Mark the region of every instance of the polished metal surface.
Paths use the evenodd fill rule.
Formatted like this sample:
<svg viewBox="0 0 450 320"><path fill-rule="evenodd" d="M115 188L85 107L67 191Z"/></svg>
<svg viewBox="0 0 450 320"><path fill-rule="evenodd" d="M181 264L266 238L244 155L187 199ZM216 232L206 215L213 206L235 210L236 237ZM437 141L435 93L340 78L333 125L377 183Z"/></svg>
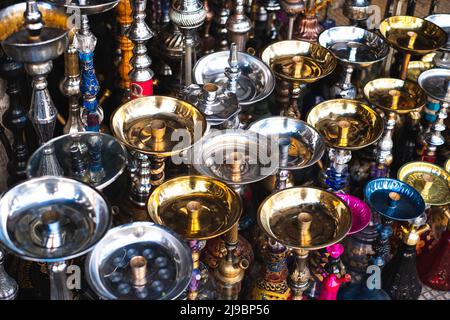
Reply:
<svg viewBox="0 0 450 320"><path fill-rule="evenodd" d="M272 43L264 49L261 54L261 59L271 68L278 79L290 82L305 83L312 83L332 73L336 67L337 61L331 52L327 49L317 44L305 41L289 40Z"/></svg>
<svg viewBox="0 0 450 320"><path fill-rule="evenodd" d="M434 58L436 55L436 53L431 53L424 56L419 60L410 61L408 64L407 79L408 80L415 82L417 82L419 75L425 71L426 71L435 67Z"/></svg>
<svg viewBox="0 0 450 320"><path fill-rule="evenodd" d="M68 45L68 32L70 28L69 19L64 10L46 3L38 3L38 8L42 15L43 27L38 38L30 39L28 31L25 27L24 13L26 9L26 3L25 2L7 7L0 11L0 39L2 47L6 54L17 61L29 63L40 63L55 59L64 53Z"/></svg>
<svg viewBox="0 0 450 320"><path fill-rule="evenodd" d="M123 225L111 229L88 256L85 263L86 278L90 286L100 298L109 300L116 299L152 299L170 300L177 299L186 289L190 281L192 273L192 263L191 252L185 241L174 232L162 226L149 222L135 222ZM141 257L146 259L147 270L145 279L147 284L134 287L132 277L132 269L129 263L133 257Z"/></svg>
<svg viewBox="0 0 450 320"><path fill-rule="evenodd" d="M365 200L375 212L389 219L402 222L412 222L421 215L422 215L425 209L425 202L417 190L405 183L395 179L387 178L379 178L369 181L364 189Z"/></svg>
<svg viewBox="0 0 450 320"><path fill-rule="evenodd" d="M422 72L418 79L418 83L428 96L434 99L444 102L450 103L450 70L448 69L435 68Z"/></svg>
<svg viewBox="0 0 450 320"><path fill-rule="evenodd" d="M237 52L238 62L238 67L240 75L237 81L237 88L236 95L241 106L244 106L258 102L266 98L271 94L275 87L275 79L273 73L267 65L257 58L249 54L242 52ZM225 75L225 69L229 67L228 59L230 55L230 51L220 51L205 56L198 60L193 69L193 74L194 82L198 84L213 83L223 87L227 85L228 79Z"/></svg>
<svg viewBox="0 0 450 320"><path fill-rule="evenodd" d="M91 160L88 149L92 148L90 141L95 138L101 147L100 152L101 158L101 162L103 166L104 176L100 181L93 181L89 179L83 182L87 183L99 190L103 190L115 181L124 171L127 161L127 152L124 146L118 142L115 138L109 135L101 133L85 132L74 134L68 134L57 137L44 144L33 153L28 162L27 167L27 174L28 178L39 177L39 166L46 150L50 147L54 150L56 159L61 167L65 176L73 179L77 179L72 170L71 150L71 146L75 145L79 150L83 161L89 170Z"/></svg>
<svg viewBox="0 0 450 320"><path fill-rule="evenodd" d="M368 67L373 64L385 59L389 51L389 45L377 34L361 28L350 26L338 26L326 30L319 35L318 41L320 45L330 50L339 61L347 65L352 65L362 67Z"/></svg>
<svg viewBox="0 0 450 320"><path fill-rule="evenodd" d="M383 132L384 127L382 118L374 110L364 103L356 100L340 99L326 100L312 108L307 117L307 122L322 134L329 146L333 148L349 150L355 150L363 148L372 144L379 140Z"/></svg>
<svg viewBox="0 0 450 320"><path fill-rule="evenodd" d="M277 142L265 136L246 130L234 129L236 130L216 131L205 136L190 150L193 167L196 171L202 175L208 176L222 180L231 185L243 185L259 181L270 175L272 175L278 170L279 154L279 148Z"/></svg>
<svg viewBox="0 0 450 320"><path fill-rule="evenodd" d="M258 212L258 224L266 235L286 246L294 249L315 250L323 248L340 241L346 236L351 228L352 222L352 215L349 207L339 197L334 194L321 189L308 187L295 187L280 191L268 197L260 206ZM302 233L302 214L306 217L309 224L309 229Z"/></svg>
<svg viewBox="0 0 450 320"><path fill-rule="evenodd" d="M48 263L72 259L80 256L91 250L96 243L104 236L110 225L111 214L109 206L104 197L93 188L76 180L60 177L45 176L28 180L9 190L0 200L0 242L9 250L23 259Z"/></svg>
<svg viewBox="0 0 450 320"><path fill-rule="evenodd" d="M351 235L357 233L366 228L369 224L371 220L371 212L369 206L362 200L357 197L348 194L338 193L337 192L337 196L344 200L349 207L352 214L352 226L347 235Z"/></svg>
<svg viewBox="0 0 450 320"><path fill-rule="evenodd" d="M393 16L384 20L380 23L379 28L381 35L396 49L407 53L423 55L436 50L445 45L447 41L447 34L442 28L431 22L417 17L409 16Z"/></svg>
<svg viewBox="0 0 450 320"><path fill-rule="evenodd" d="M167 227L174 231L186 240L205 240L219 236L230 230L238 221L242 213L242 205L239 195L230 187L221 181L212 178L200 176L183 176L169 180L165 182L153 191L148 200L147 205L148 214L153 221L159 224Z"/></svg>
<svg viewBox="0 0 450 320"><path fill-rule="evenodd" d="M44 0L45 2L53 4L53 5L63 7L72 10L79 10L80 14L84 15L88 15L99 14L110 10L114 8L121 0L60 0Z"/></svg>
<svg viewBox="0 0 450 320"><path fill-rule="evenodd" d="M425 92L415 83L392 78L380 78L368 82L364 88L364 94L369 103L388 112L393 112L401 114L409 113L415 111L420 111L422 107L426 104L427 100Z"/></svg>
<svg viewBox="0 0 450 320"><path fill-rule="evenodd" d="M165 96L149 96L136 99L125 103L114 112L111 118L111 129L114 136L128 147L146 154L167 157L177 154L191 147L191 145L200 139L206 130L206 122L205 118L201 112L191 104L182 100Z"/></svg>
<svg viewBox="0 0 450 320"><path fill-rule="evenodd" d="M440 13L442 14L436 14L430 15L424 18L426 20L431 22L435 24L444 30L447 34L447 42L444 46L440 48L440 50L449 51L450 51L450 14L444 13Z"/></svg>
<svg viewBox="0 0 450 320"><path fill-rule="evenodd" d="M287 117L283 117L271 117L259 120L251 124L248 128L249 131L255 132L264 136L271 137L275 139L289 139L290 143L288 153L288 161L286 166L281 166L280 169L285 170L294 170L306 168L313 165L321 159L326 149L324 141L320 134L312 127L303 121Z"/></svg>
<svg viewBox="0 0 450 320"><path fill-rule="evenodd" d="M440 167L436 165L426 162L411 162L403 165L399 170L397 174L398 179L410 185L420 193L426 204L431 205L445 205L450 203L450 174Z"/></svg>

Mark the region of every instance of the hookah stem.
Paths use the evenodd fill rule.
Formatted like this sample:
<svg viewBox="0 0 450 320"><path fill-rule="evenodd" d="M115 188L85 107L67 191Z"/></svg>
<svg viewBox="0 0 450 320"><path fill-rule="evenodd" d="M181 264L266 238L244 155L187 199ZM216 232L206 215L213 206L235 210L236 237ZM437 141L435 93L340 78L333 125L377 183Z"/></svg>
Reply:
<svg viewBox="0 0 450 320"><path fill-rule="evenodd" d="M192 52L193 52L192 48L194 39L193 38L192 30L186 30L185 41L185 86L188 86L192 84Z"/></svg>
<svg viewBox="0 0 450 320"><path fill-rule="evenodd" d="M50 279L50 290L51 300L72 300L72 296L71 292L67 289L67 277L66 272L67 264L64 262L57 262L53 263L48 263L48 267Z"/></svg>
<svg viewBox="0 0 450 320"><path fill-rule="evenodd" d="M415 11L416 4L416 0L410 0L407 2L406 11L405 15L409 16L413 16Z"/></svg>
<svg viewBox="0 0 450 320"><path fill-rule="evenodd" d="M200 284L200 277L201 279L200 271L199 266L200 268L200 241L196 240L190 240L189 245L191 249L191 253L193 262L193 267L191 280L189 284L188 291L188 297L187 295L188 300L197 300L199 286Z"/></svg>
<svg viewBox="0 0 450 320"><path fill-rule="evenodd" d="M437 10L439 6L440 0L432 0L430 5L429 14L430 15L435 14L435 13Z"/></svg>
<svg viewBox="0 0 450 320"><path fill-rule="evenodd" d="M287 40L292 40L293 33L295 20L296 20L296 16L294 15L289 15L288 22L288 27Z"/></svg>
<svg viewBox="0 0 450 320"><path fill-rule="evenodd" d="M404 56L404 58L402 64L400 78L402 80L406 80L408 68L409 63L411 58L411 54L410 53L406 53Z"/></svg>

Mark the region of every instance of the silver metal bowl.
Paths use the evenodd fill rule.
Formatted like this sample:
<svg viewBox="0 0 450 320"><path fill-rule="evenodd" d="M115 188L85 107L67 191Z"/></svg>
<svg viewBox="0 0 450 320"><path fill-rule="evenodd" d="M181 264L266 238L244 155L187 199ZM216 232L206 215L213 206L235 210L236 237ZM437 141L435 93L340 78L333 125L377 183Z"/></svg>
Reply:
<svg viewBox="0 0 450 320"><path fill-rule="evenodd" d="M425 20L429 21L435 24L444 30L447 34L447 42L444 46L439 49L445 51L450 51L450 14L446 14L440 13L442 14L435 14L425 17Z"/></svg>
<svg viewBox="0 0 450 320"><path fill-rule="evenodd" d="M271 94L275 87L275 79L272 71L266 64L257 58L247 53L238 52L238 65L241 73L238 79L238 86L236 94L241 106L250 105L266 98ZM205 56L198 60L193 69L193 75L195 83L199 84L214 83L220 86L225 86L228 80L224 72L229 66L228 60L230 55L230 51L220 51Z"/></svg>
<svg viewBox="0 0 450 320"><path fill-rule="evenodd" d="M417 80L419 85L430 98L444 102L450 103L450 70L448 69L435 68L422 72Z"/></svg>
<svg viewBox="0 0 450 320"><path fill-rule="evenodd" d="M169 229L151 222L135 222L116 227L110 230L89 255L86 260L87 281L98 296L103 299L155 299L155 282L162 282L165 286L165 294L158 299L171 300L178 298L186 289L190 282L193 264L189 247L178 235ZM129 260L135 256L144 257L147 261L147 283L137 288L133 286L130 274ZM163 281L158 278L161 269L157 270L157 258L166 260L167 265L165 269L173 273L169 278Z"/></svg>
<svg viewBox="0 0 450 320"><path fill-rule="evenodd" d="M44 0L45 2L50 3L56 6L62 7L72 10L69 12L78 12L74 10L79 10L79 13L83 15L90 15L102 13L110 10L114 8L121 0L69 0L71 1L63 0Z"/></svg>

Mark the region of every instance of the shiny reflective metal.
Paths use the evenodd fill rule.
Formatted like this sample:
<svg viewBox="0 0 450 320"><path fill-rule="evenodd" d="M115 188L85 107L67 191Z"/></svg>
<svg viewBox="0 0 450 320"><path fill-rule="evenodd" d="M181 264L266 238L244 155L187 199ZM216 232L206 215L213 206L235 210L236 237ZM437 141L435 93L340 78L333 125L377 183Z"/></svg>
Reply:
<svg viewBox="0 0 450 320"><path fill-rule="evenodd" d="M386 58L389 51L389 45L377 34L361 28L350 26L338 26L326 30L319 35L318 41L320 45L330 50L339 61L345 65L351 65L362 68L367 67Z"/></svg>
<svg viewBox="0 0 450 320"><path fill-rule="evenodd" d="M268 197L260 206L258 212L258 224L267 235L284 245L290 248L308 250L315 250L323 248L340 241L346 236L351 228L352 222L352 216L350 208L336 195L321 189L308 187L295 187L280 191ZM310 220L310 225L309 230L302 235L302 227L299 221L302 217L302 213L308 213Z"/></svg>
<svg viewBox="0 0 450 320"><path fill-rule="evenodd" d="M290 143L288 153L288 160L286 166L281 166L280 169L285 170L296 170L306 168L313 165L321 159L326 149L324 141L321 135L312 127L303 121L287 117L283 117L271 117L259 120L251 124L248 129L249 130L265 136L280 140L281 139L289 139Z"/></svg>
<svg viewBox="0 0 450 320"><path fill-rule="evenodd" d="M122 225L111 229L88 256L86 260L85 269L87 273L86 278L90 286L101 299L154 299L155 291L160 292L158 287L161 283L160 278L164 279L169 278L165 284L164 292L159 299L166 300L177 299L186 289L189 284L192 272L192 261L189 247L176 233L169 229L150 222L134 222L129 224ZM131 258L140 256L147 259L147 266L146 284L141 286L133 286L130 268L127 263ZM164 260L168 263L159 270L167 270L163 274L150 272L154 270L152 264L161 263L157 259L163 260L164 256L171 257ZM114 268L110 261L116 255L118 267ZM107 283L108 278L119 283L113 286ZM168 272L172 267L175 271L175 275L169 276Z"/></svg>
<svg viewBox="0 0 450 320"><path fill-rule="evenodd" d="M425 202L417 190L405 183L395 179L387 178L378 178L368 182L364 189L365 200L375 212L391 220L403 222L408 222L412 223L417 218L422 215L425 209Z"/></svg>
<svg viewBox="0 0 450 320"><path fill-rule="evenodd" d="M400 114L404 114L416 111L420 111L422 107L426 104L427 98L425 92L415 83L398 79L390 78L380 78L370 81L364 88L364 94L369 103L374 105L379 108L389 112L394 112Z"/></svg>
<svg viewBox="0 0 450 320"><path fill-rule="evenodd" d="M73 174L72 169L71 152L70 150L72 145L76 145L80 151L84 161L89 169L90 159L88 153L90 146L89 139L96 138L100 140L101 148L101 153L103 169L105 174L101 181L96 182L92 181L82 181L87 182L98 190L103 190L116 181L124 171L127 161L127 152L123 145L118 142L115 138L107 134L90 132L83 132L75 134L68 134L57 137L44 144L33 153L28 162L27 167L27 178L39 177L38 171L41 160L44 156L44 152L50 147L54 150L56 158L63 171L64 176L74 179L78 179Z"/></svg>
<svg viewBox="0 0 450 320"><path fill-rule="evenodd" d="M110 10L114 8L121 0L60 0L43 0L46 2L53 4L53 5L62 7L73 10L69 12L77 12L74 10L79 10L79 13L83 15L90 15L102 13Z"/></svg>
<svg viewBox="0 0 450 320"><path fill-rule="evenodd" d="M325 101L315 106L309 113L307 119L308 124L316 128L324 137L329 146L333 148L348 150L355 150L363 148L372 144L379 140L383 132L384 127L382 118L371 108L367 105L357 100L339 99L334 99Z"/></svg>
<svg viewBox="0 0 450 320"><path fill-rule="evenodd" d="M446 32L447 36L447 42L440 49L440 50L445 51L450 51L450 14L442 13L440 14L436 14L430 15L424 18L424 19L433 23L441 28Z"/></svg>
<svg viewBox="0 0 450 320"><path fill-rule="evenodd" d="M274 89L275 85L275 79L273 73L267 65L257 58L249 54L242 52L237 52L238 62L238 67L240 74L238 81L236 95L241 106L246 106L262 100L268 97ZM228 79L225 75L225 69L229 67L229 61L230 51L220 51L205 56L198 60L193 69L194 82L198 84L214 83L221 87L226 86Z"/></svg>
<svg viewBox="0 0 450 320"><path fill-rule="evenodd" d="M185 101L170 97L162 96L149 96L136 99L128 102L119 107L113 114L111 118L111 130L116 138L130 148L148 155L153 155L161 157L167 157L184 151L201 138L206 129L206 122L205 118L201 112L191 104ZM181 141L180 134L183 139Z"/></svg>
<svg viewBox="0 0 450 320"><path fill-rule="evenodd" d="M183 238L187 240L205 240L217 237L229 231L238 221L242 213L242 205L239 195L230 187L221 181L212 178L200 176L183 176L169 180L165 182L153 191L148 200L147 205L148 214L153 221L161 225L165 226L178 233Z"/></svg>
<svg viewBox="0 0 450 320"><path fill-rule="evenodd" d="M426 71L434 67L435 65L433 61L435 59L433 59L436 55L436 53L431 53L422 57L420 60L410 61L408 65L407 78L407 80L414 81L412 82L417 82L418 78L422 72Z"/></svg>
<svg viewBox="0 0 450 320"><path fill-rule="evenodd" d="M231 185L244 185L256 182L261 180L277 171L279 158L278 145L268 137L247 130L235 129L237 130L216 131L204 136L190 151L193 166L197 172L203 175L217 178Z"/></svg>
<svg viewBox="0 0 450 320"><path fill-rule="evenodd" d="M289 40L272 43L264 49L261 54L261 59L271 68L278 79L289 82L293 82L302 84L314 82L332 73L337 65L337 61L329 50L317 44L305 41ZM294 60L298 57L302 63L301 69L296 71Z"/></svg>
<svg viewBox="0 0 450 320"><path fill-rule="evenodd" d="M422 72L418 79L418 83L428 96L436 100L443 102L450 103L450 70L448 69L435 68Z"/></svg>
<svg viewBox="0 0 450 320"><path fill-rule="evenodd" d="M93 188L81 182L67 178L46 176L29 180L18 185L8 191L0 200L0 241L6 248L21 258L26 260L51 263L67 260L81 256L90 250L102 238L109 228L111 216L109 205L103 196Z"/></svg>
<svg viewBox="0 0 450 320"><path fill-rule="evenodd" d="M446 44L447 40L447 34L442 28L431 22L417 17L409 16L393 16L383 20L380 24L379 29L382 36L396 49L408 53L422 55L437 50Z"/></svg>
<svg viewBox="0 0 450 320"><path fill-rule="evenodd" d="M445 205L450 203L450 174L437 165L426 162L411 162L403 165L399 170L397 174L398 179L406 183L411 186L419 192L427 205Z"/></svg>
<svg viewBox="0 0 450 320"><path fill-rule="evenodd" d="M44 25L40 33L39 39L30 40L25 25L24 13L26 9L26 3L24 2L7 7L0 11L0 40L5 53L17 61L28 63L41 63L53 60L63 54L68 44L69 18L63 10L52 5L40 2L37 6L42 15L42 21Z"/></svg>
<svg viewBox="0 0 450 320"><path fill-rule="evenodd" d="M357 233L366 228L369 224L371 220L371 212L369 206L362 200L357 197L347 194L337 193L336 195L344 201L349 207L352 214L352 226L347 235L351 235Z"/></svg>

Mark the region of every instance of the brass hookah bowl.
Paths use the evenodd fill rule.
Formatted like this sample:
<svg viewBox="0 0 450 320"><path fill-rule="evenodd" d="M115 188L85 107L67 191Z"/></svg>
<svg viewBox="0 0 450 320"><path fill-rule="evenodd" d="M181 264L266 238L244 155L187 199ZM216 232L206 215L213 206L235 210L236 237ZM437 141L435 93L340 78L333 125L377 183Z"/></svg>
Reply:
<svg viewBox="0 0 450 320"><path fill-rule="evenodd" d="M394 145L393 136L398 115L403 115L420 111L426 102L426 95L416 83L392 78L381 78L368 82L364 88L364 94L367 101L373 106L381 110L384 114L385 128L382 137L377 146L377 157L376 162L371 171L371 177L375 178L388 176L389 168L393 160L392 150Z"/></svg>
<svg viewBox="0 0 450 320"><path fill-rule="evenodd" d="M380 33L391 46L404 54L404 56L400 73L400 79L405 80L407 75L408 65L412 55L424 55L432 52L444 46L447 41L447 35L443 29L431 22L417 17L409 16L393 16L383 20L380 24L379 29Z"/></svg>
<svg viewBox="0 0 450 320"><path fill-rule="evenodd" d="M134 162L129 168L132 181L130 191L122 202L121 211L125 214L130 214L133 220L148 220L145 208L152 186L157 186L163 184L165 177L165 159L171 157L182 163L183 153L202 137L206 129L206 121L202 113L190 103L170 97L162 96L149 96L135 99L124 104L115 111L111 118L111 130L113 135L128 148Z"/></svg>
<svg viewBox="0 0 450 320"><path fill-rule="evenodd" d="M233 254L237 241L237 225L242 212L242 204L238 194L231 187L216 179L199 176L182 176L167 181L154 190L149 199L147 205L148 214L153 221L174 231L187 241L192 252L193 271L187 297L190 301L198 298L202 279L201 270L206 268L200 266L200 250L202 246L201 242L226 234L228 254L221 262L216 272L216 277L219 277L219 284L229 281L240 282L244 274L240 271L248 268L248 261L244 259L236 261ZM225 286L218 288L222 298L236 296L240 288ZM226 279L221 279L222 274Z"/></svg>
<svg viewBox="0 0 450 320"><path fill-rule="evenodd" d="M292 40L286 40L273 43L268 46L262 51L261 58L273 71L277 79L282 82L279 84L282 88L285 83L289 83L289 103L283 104L283 108L280 115L300 119L301 115L301 108L298 101L307 84L313 83L331 74L336 67L337 61L331 52L327 49L317 44L304 41Z"/></svg>
<svg viewBox="0 0 450 320"><path fill-rule="evenodd" d="M300 301L303 297L303 292L308 288L311 275L308 265L308 256L310 251L322 249L340 241L346 236L352 225L352 216L349 208L344 201L335 195L322 189L307 187L295 187L280 191L268 197L260 206L258 212L258 223L262 230L271 238L294 251L296 255L295 267L289 276L288 283L292 291L293 299Z"/></svg>
<svg viewBox="0 0 450 320"><path fill-rule="evenodd" d="M325 101L315 106L309 113L307 118L307 122L322 134L329 148L328 156L330 163L323 177L326 185L334 191L346 190L349 186L349 180L348 164L352 156L352 151L361 149L369 146L375 143L380 139L384 128L382 118L371 108L366 104L357 100L339 99L335 99Z"/></svg>

